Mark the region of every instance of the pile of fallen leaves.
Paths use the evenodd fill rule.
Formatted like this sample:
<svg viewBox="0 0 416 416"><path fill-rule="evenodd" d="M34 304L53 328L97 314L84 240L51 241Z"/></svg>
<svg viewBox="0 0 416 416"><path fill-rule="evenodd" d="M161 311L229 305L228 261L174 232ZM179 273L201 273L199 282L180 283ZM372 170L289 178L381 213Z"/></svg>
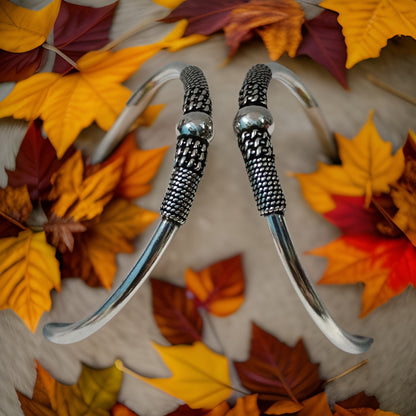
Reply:
<svg viewBox="0 0 416 416"><path fill-rule="evenodd" d="M342 236L325 246L309 251L313 255L323 256L328 259L328 266L320 282L326 284L350 284L360 282L365 284L361 316L364 316L393 297L401 293L409 286L416 287L416 137L410 130L405 144L393 156L391 143L382 141L374 125L371 112L369 119L357 136L352 141L339 134L335 135L339 151L340 164L330 165L320 163L316 172L308 174L297 174L305 198L312 208L340 229Z"/></svg>
<svg viewBox="0 0 416 416"><path fill-rule="evenodd" d="M308 416L312 415L327 416L393 416L397 414L380 410L377 399L362 392L346 400L336 403L331 410L324 387L332 380L323 380L319 373L319 365L311 362L301 338L292 348L253 323L250 352L247 361L237 362L211 349L203 342L202 331L204 320L210 319L210 315L225 317L237 311L244 299L245 280L240 255L216 263L198 272L188 269L185 274L186 287L177 286L162 280L152 280L153 310L155 320L161 332L172 346L153 345L173 375L166 378L152 378L141 376L129 370L118 360L111 368L96 370L84 366L77 384L70 386L61 385L38 364L38 373L32 400L18 392L24 415L29 416L44 414L63 414L80 415L84 413L114 416L136 416L134 412L116 401L122 378L122 370L185 402L168 415L255 416L262 414ZM235 369L238 379L232 383L230 367ZM236 400L231 398L233 394L239 396Z"/></svg>
<svg viewBox="0 0 416 416"><path fill-rule="evenodd" d="M385 0L365 0L359 1L325 0L318 5L325 10L313 18L307 21L300 2L293 0L234 0L222 1L188 0L182 1L154 0L159 4L169 7L177 7L162 21L169 23L184 19L189 22L184 35L200 34L209 36L219 31L224 31L230 57L234 55L243 43L259 35L267 49L272 60L276 60L286 51L290 57L308 55L327 70L347 89L346 70L362 60L379 56L381 48L387 45L387 40L397 35L411 36L416 39L416 3L412 0L389 1Z"/></svg>

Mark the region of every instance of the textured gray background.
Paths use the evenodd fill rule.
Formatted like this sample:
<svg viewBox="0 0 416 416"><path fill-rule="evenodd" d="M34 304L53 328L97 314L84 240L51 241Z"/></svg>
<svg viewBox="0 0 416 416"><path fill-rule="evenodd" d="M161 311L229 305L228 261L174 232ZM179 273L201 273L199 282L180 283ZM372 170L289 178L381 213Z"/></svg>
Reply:
<svg viewBox="0 0 416 416"><path fill-rule="evenodd" d="M344 399L362 390L379 397L381 408L407 416L416 415L416 350L414 339L416 328L416 291L409 289L363 319L358 319L362 286L318 286L319 292L336 319L349 331L375 337L375 345L364 356L354 356L341 352L331 345L310 320L289 284L274 248L264 219L258 216L231 126L237 107L238 92L246 72L254 63L269 62L267 51L258 41L246 44L227 66L221 66L228 55L223 35L216 35L207 42L176 53L161 52L144 65L126 84L133 90L160 66L179 60L200 66L206 74L213 98L216 135L210 149L208 165L188 221L180 231L152 275L182 285L185 268L200 269L223 258L242 252L247 282L246 301L236 313L226 318L211 318L227 356L238 361L247 358L252 320L291 346L302 336L313 361L321 363L320 370L323 378L333 377L366 357L370 360L366 366L328 386L327 392L331 401ZM94 336L73 345L62 346L51 344L42 337L41 328L46 322L76 320L88 314L107 297L106 290L89 288L76 279L63 281L61 293L53 293L53 311L44 315L34 336L11 310L0 311L0 415L22 416L15 388L27 395L31 395L36 375L34 365L35 358L60 382L74 384L79 376L81 362L96 367L110 366L118 356L130 367L144 375L166 377L169 373L150 344L151 340L164 343L152 317L150 285L146 284L122 312ZM402 144L409 128L416 130L415 107L375 87L366 80L366 74L370 73L406 92L416 95L414 71L416 60L415 42L407 38L390 43L378 59L364 61L347 73L351 92L345 91L326 71L307 58L292 59L285 57L278 61L297 73L311 90L322 108L331 129L351 138L357 134L367 119L370 109L375 109L374 122L383 139L391 141L395 149ZM269 91L269 103L277 125L273 140L283 187L288 200L287 221L299 253L326 243L340 235L337 230L309 208L302 197L297 180L287 175L287 171L312 172L321 156L321 148L313 129L296 100L282 87L274 82ZM143 148L151 148L174 143L174 126L180 114L182 87L178 82L170 84L161 91L154 102L167 104L153 127L138 130L138 139ZM140 415L157 416L172 410L178 405L178 401L135 379L125 376L119 399ZM111 33L113 39L160 7L146 0L121 0ZM2 142L1 161L12 164L14 151L18 146L26 123L0 120ZM165 189L172 164L173 149L167 155L154 183L154 190L139 202L144 207L157 210ZM169 29L161 24L122 43L122 48L158 39ZM138 240L136 255L118 255L119 267L115 282L119 282L132 266L149 233ZM313 283L317 281L325 268L325 260L301 255ZM205 335L208 345L215 349L221 348L209 329ZM83 136L100 136L98 129L90 128ZM315 7L309 7L308 13L316 13Z"/></svg>

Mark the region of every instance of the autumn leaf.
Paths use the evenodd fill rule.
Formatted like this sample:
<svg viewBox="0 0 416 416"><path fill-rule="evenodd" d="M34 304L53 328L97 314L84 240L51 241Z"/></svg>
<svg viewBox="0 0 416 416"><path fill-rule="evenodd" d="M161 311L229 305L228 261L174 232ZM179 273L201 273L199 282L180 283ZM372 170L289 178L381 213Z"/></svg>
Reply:
<svg viewBox="0 0 416 416"><path fill-rule="evenodd" d="M314 210L320 213L328 212L335 208L335 204L331 195L358 196L366 196L365 204L368 206L373 195L381 193L388 193L391 185L401 176L404 168L404 159L401 149L391 156L391 143L382 141L373 123L373 112L371 112L366 123L356 137L352 141L338 134L335 135L339 149L339 156L341 160L341 165L327 165L319 162L317 172L306 174L295 174L301 185L304 197Z"/></svg>
<svg viewBox="0 0 416 416"><path fill-rule="evenodd" d="M89 7L70 3L65 1L61 1L59 11L53 26L53 39L48 39L49 43L53 41L52 45L44 43L33 49L18 53L9 52L0 50L0 59L2 63L0 70L0 81L20 81L32 75L39 69L46 59L47 49L43 46L52 46L71 59L75 61L88 51L99 49L108 43L108 34L117 2L101 7ZM64 73L73 67L57 53L52 72ZM30 30L32 23L25 28L31 37Z"/></svg>
<svg viewBox="0 0 416 416"><path fill-rule="evenodd" d="M14 223L24 223L28 218L33 208L28 191L26 186L17 187L15 188L9 186L5 188L0 188L0 216L2 216L8 220Z"/></svg>
<svg viewBox="0 0 416 416"><path fill-rule="evenodd" d="M187 344L202 340L202 329L203 323L193 300L188 298L186 294L186 289L157 279L151 279L152 291L153 314L156 322L163 336L172 344Z"/></svg>
<svg viewBox="0 0 416 416"><path fill-rule="evenodd" d="M205 309L210 313L217 316L226 316L234 312L240 307L244 300L244 292L245 286L244 273L242 267L241 254L233 257L220 261L198 272L196 272L191 269L187 269L185 273L186 286L188 290L193 296L197 306Z"/></svg>
<svg viewBox="0 0 416 416"><path fill-rule="evenodd" d="M100 370L93 369L83 365L81 373L77 383L71 386L62 384L58 382L39 364L37 364L37 376L34 388L33 396L31 399L19 392L17 392L23 412L25 416L36 416L43 415L48 416L69 415L110 416L110 410L116 402L117 396L121 385L122 373L114 366Z"/></svg>
<svg viewBox="0 0 416 416"><path fill-rule="evenodd" d="M94 121L104 130L108 130L124 107L131 94L131 90L120 84L139 68L141 64L160 50L162 46L158 44L154 44L123 49L116 52L104 51L97 51L89 52L81 57L77 62L77 71L64 76L56 73L39 73L17 83L12 91L5 99L0 102L0 117L12 116L18 119L33 120L39 117L44 121L43 127L45 132L60 158L74 141L82 129L88 126Z"/></svg>
<svg viewBox="0 0 416 416"><path fill-rule="evenodd" d="M242 41L249 40L256 32L260 35L267 49L272 60L277 60L286 50L291 57L296 56L296 51L302 38L301 31L301 27L304 20L304 14L302 9L296 1L292 0L252 0L247 3L242 4L238 6L232 11L230 20L224 28L225 34L230 56L234 55L238 49Z"/></svg>
<svg viewBox="0 0 416 416"><path fill-rule="evenodd" d="M334 416L400 416L396 413L390 412L386 412L379 409L379 405L377 399L373 396L368 396L363 392L362 392L355 395L348 399L341 402L337 402L334 407Z"/></svg>
<svg viewBox="0 0 416 416"><path fill-rule="evenodd" d="M316 395L311 397L307 399L302 402L303 408L296 416L334 416L329 406L327 397L326 392L321 392Z"/></svg>
<svg viewBox="0 0 416 416"><path fill-rule="evenodd" d="M138 415L122 404L120 403L116 403L111 409L111 416L138 416Z"/></svg>
<svg viewBox="0 0 416 416"><path fill-rule="evenodd" d="M220 0L213 0L208 2L204 1L186 0L180 3L167 17L161 19L162 22L169 23L176 22L186 18L187 26L184 35L186 36L194 34L210 35L220 30L229 23L231 17L231 13L234 8L246 2L246 0L227 0L227 2ZM163 0L163 6L171 8L170 5L166 4L166 0ZM158 0L158 4L162 3Z"/></svg>
<svg viewBox="0 0 416 416"><path fill-rule="evenodd" d="M416 173L416 152L414 151L416 147L414 137L412 137L412 132L409 132L408 138L403 148L403 152L405 156L405 166L403 174L396 183L391 186L390 196L397 210L392 216L389 212L386 212L388 218L393 223L404 233L414 246L416 246Z"/></svg>
<svg viewBox="0 0 416 416"><path fill-rule="evenodd" d="M0 31L3 35L0 39L0 49L16 53L30 51L45 42L53 26L59 11L61 0L53 0L48 4L39 10L31 10L15 4L7 0L0 3Z"/></svg>
<svg viewBox="0 0 416 416"><path fill-rule="evenodd" d="M34 233L30 230L26 230L19 233L17 237L0 238L0 309L12 308L20 317L31 331L34 332L41 316L44 311L50 310L51 305L50 292L53 288L60 290L60 283L59 264L55 257L55 249L47 243L44 232Z"/></svg>
<svg viewBox="0 0 416 416"><path fill-rule="evenodd" d="M29 125L18 152L16 159L16 165L14 171L7 170L8 178L8 185L14 187L27 186L32 201L46 200L51 188L51 177L62 165L73 153L74 149L69 149L61 160L57 159L55 150L48 139L42 134L42 124L40 120L34 120Z"/></svg>
<svg viewBox="0 0 416 416"><path fill-rule="evenodd" d="M168 147L146 150L140 150L136 144L134 131L127 136L109 159L111 161L121 158L123 161L120 180L115 189L115 195L122 198L131 199L138 198L149 192L151 188L150 182L153 178L159 168Z"/></svg>
<svg viewBox="0 0 416 416"><path fill-rule="evenodd" d="M333 224L338 225L337 221L341 218L340 228L345 232L343 236L323 247L311 250L310 254L326 257L328 261L328 266L319 283L326 284L351 284L361 282L366 285L362 297L363 305L360 317L365 316L377 307L387 302L390 298L399 294L405 290L408 285L416 286L415 266L416 262L416 249L406 237L391 238L389 234L385 235L381 233L385 227L378 227L383 218L378 212L373 209L368 210L362 204L365 200L349 202L348 197L338 198L336 208L325 215L332 219ZM350 218L348 227L342 219L346 217ZM367 220L370 214L374 217L371 221ZM348 228L355 231L351 233L347 232Z"/></svg>
<svg viewBox="0 0 416 416"><path fill-rule="evenodd" d="M70 218L76 221L83 220L89 220L100 214L105 206L113 196L115 188L120 179L121 171L121 160L117 159L105 165L91 175L84 177L84 161L83 163L81 152L78 151L62 165L60 169L53 174L51 179L52 189L49 195L49 200L55 200L54 204L51 209L58 217L65 218Z"/></svg>
<svg viewBox="0 0 416 416"><path fill-rule="evenodd" d="M282 401L281 414L297 411L302 408L301 402L322 390L322 382L319 377L318 370L319 365L311 363L301 339L292 349L253 323L250 353L249 359L244 362L235 362L235 367L244 387L255 393L259 393L259 399L265 400Z"/></svg>
<svg viewBox="0 0 416 416"><path fill-rule="evenodd" d="M257 402L258 394L253 394L242 397L238 398L234 407L225 414L228 416L260 416L260 411L258 407Z"/></svg>
<svg viewBox="0 0 416 416"><path fill-rule="evenodd" d="M342 34L341 27L337 21L337 14L325 9L317 16L309 20L305 20L302 27L302 40L296 52L296 56L304 55L308 55L315 61L327 69L344 88L348 89L345 66L346 58L346 50L344 38Z"/></svg>
<svg viewBox="0 0 416 416"><path fill-rule="evenodd" d="M416 3L412 0L397 0L393 1L385 0L365 0L358 2L346 2L343 0L325 0L319 4L321 6L339 13L338 20L342 27L347 47L347 58L346 67L349 69L357 63L365 59L378 57L381 49L387 44L387 40L397 35L401 35L410 36L416 39Z"/></svg>
<svg viewBox="0 0 416 416"><path fill-rule="evenodd" d="M198 409L199 408L212 409L220 403L228 398L232 392L227 358L212 351L201 342L196 342L192 345L186 345L164 346L152 344L161 356L166 365L172 371L172 377L166 378L150 378L138 375L138 378L155 387L185 402L192 408Z"/></svg>
<svg viewBox="0 0 416 416"><path fill-rule="evenodd" d="M194 409L190 407L186 404L180 406L172 412L165 416L225 416L230 408L226 401L224 401L211 409Z"/></svg>
<svg viewBox="0 0 416 416"><path fill-rule="evenodd" d="M115 10L118 4L118 0L112 3L102 7L91 7L70 3L63 0L54 27L54 46L74 61L77 61L81 56L87 52L100 49L109 42L108 34L111 26ZM56 55L53 72L63 73L73 68L69 64L69 63L58 55Z"/></svg>
<svg viewBox="0 0 416 416"><path fill-rule="evenodd" d="M89 285L95 287L100 285L110 290L116 271L116 253L124 252L129 253L133 252L132 240L157 218L157 214L139 207L128 201L121 199L115 199L106 205L98 221L94 221L90 224L84 223L87 227L86 231L74 235L74 247L72 252L62 252L61 269L62 277L80 277Z"/></svg>

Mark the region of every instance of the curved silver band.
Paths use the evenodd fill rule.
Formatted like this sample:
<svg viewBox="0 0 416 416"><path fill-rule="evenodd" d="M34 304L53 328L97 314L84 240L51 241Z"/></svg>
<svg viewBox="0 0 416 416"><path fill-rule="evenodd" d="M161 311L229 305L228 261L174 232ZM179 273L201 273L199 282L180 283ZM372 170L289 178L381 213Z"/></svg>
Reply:
<svg viewBox="0 0 416 416"><path fill-rule="evenodd" d="M121 310L148 278L179 228L186 220L205 166L208 144L213 136L213 130L211 116L211 103L205 78L199 68L182 63L173 63L163 68L147 80L130 98L125 108L92 154L92 163L99 163L109 156L121 141L137 118L145 109L161 86L170 80L180 78L184 84L185 94L183 108L184 113L177 126L178 135L174 169L160 210L162 218L142 254L128 275L107 299L102 306L85 318L73 323L49 323L44 326L43 333L48 340L60 344L67 344L79 341L93 334L108 322Z"/></svg>
<svg viewBox="0 0 416 416"><path fill-rule="evenodd" d="M341 328L333 318L306 275L295 249L284 219L284 213L286 206L286 201L281 188L276 170L273 150L270 140L274 125L271 115L267 108L267 89L271 77L281 82L297 97L318 133L327 154L331 159L336 157L335 147L332 140L319 107L309 91L296 75L282 65L275 63L261 65L256 65L249 71L240 93L240 109L234 121L234 130L237 136L259 211L266 219L275 244L276 248L291 282L303 305L315 323L326 337L338 348L348 353L359 354L368 350L373 342L372 338L351 334Z"/></svg>

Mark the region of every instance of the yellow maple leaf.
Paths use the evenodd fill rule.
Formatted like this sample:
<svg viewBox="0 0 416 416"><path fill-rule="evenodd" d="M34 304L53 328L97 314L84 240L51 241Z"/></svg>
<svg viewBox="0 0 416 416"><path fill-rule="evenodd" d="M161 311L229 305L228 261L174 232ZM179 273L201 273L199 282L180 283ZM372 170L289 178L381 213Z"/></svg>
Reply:
<svg viewBox="0 0 416 416"><path fill-rule="evenodd" d="M224 28L231 55L237 50L240 42L246 38L253 29L261 36L272 60L277 60L286 50L291 57L296 56L296 51L302 39L301 28L304 21L304 12L298 3L293 0L252 0L247 3L244 3L234 9L231 14L230 21Z"/></svg>
<svg viewBox="0 0 416 416"><path fill-rule="evenodd" d="M50 310L51 305L50 292L53 288L60 290L60 279L59 264L55 256L55 249L47 243L44 232L34 233L30 230L26 230L19 233L17 237L0 238L0 309L11 308L20 316L30 330L34 332L41 316L44 311Z"/></svg>
<svg viewBox="0 0 416 416"><path fill-rule="evenodd" d="M26 52L39 46L45 42L54 24L59 12L61 0L52 0L50 3L39 10L32 10L19 6L8 0L4 0L0 2L0 34L0 49L16 53Z"/></svg>
<svg viewBox="0 0 416 416"><path fill-rule="evenodd" d="M161 6L171 9L173 9L180 5L184 0L153 0L153 2Z"/></svg>
<svg viewBox="0 0 416 416"><path fill-rule="evenodd" d="M104 51L95 51L87 53L77 61L77 72L64 75L52 73L39 73L17 83L9 95L0 102L0 117L12 116L18 119L33 120L39 117L44 121L43 127L52 144L56 150L58 158L62 157L67 148L72 144L82 129L88 126L94 121L104 130L108 130L124 107L131 94L131 90L120 84L140 67L142 63L159 51L163 45L155 44L128 48L116 52Z"/></svg>
<svg viewBox="0 0 416 416"><path fill-rule="evenodd" d="M188 20L184 19L178 22L173 30L161 41L161 45L166 48L170 52L175 52L179 50L207 40L210 37L205 35L199 34L192 34L184 37L184 34L188 25Z"/></svg>
<svg viewBox="0 0 416 416"><path fill-rule="evenodd" d="M149 384L185 402L192 408L201 408L212 409L231 395L232 391L227 358L212 351L201 342L196 342L191 345L162 346L153 343L153 345L161 356L165 363L172 373L172 377L168 378L150 378L139 375L137 377Z"/></svg>
<svg viewBox="0 0 416 416"><path fill-rule="evenodd" d="M130 254L133 250L132 240L157 218L158 214L141 208L130 202L123 199L113 199L105 208L98 221L88 227L87 231L75 236L74 251L63 253L62 258L62 277L80 277L91 286L103 286L107 289L111 288L116 270L116 253L125 252Z"/></svg>
<svg viewBox="0 0 416 416"><path fill-rule="evenodd" d="M359 62L365 59L379 56L381 48L387 45L387 40L397 35L403 35L410 36L416 39L416 2L413 0L365 0L359 1L331 0L325 0L319 4L321 6L339 13L338 20L343 29L343 33L347 47L347 58L346 67L350 68Z"/></svg>
<svg viewBox="0 0 416 416"><path fill-rule="evenodd" d="M326 165L319 162L317 171L309 174L295 174L301 185L304 197L314 210L320 213L324 213L336 208L331 195L357 196L366 196L366 204L368 205L373 194L389 192L389 184L394 183L402 174L404 167L404 159L402 150L397 151L395 155L391 155L392 148L390 142L383 142L378 133L372 120L373 112L371 112L366 123L356 137L352 141L339 134L335 135L339 149L339 155L342 165Z"/></svg>
<svg viewBox="0 0 416 416"><path fill-rule="evenodd" d="M23 412L25 416L34 416L42 414L46 416L61 415L75 415L102 416L109 415L110 410L115 403L121 386L122 374L115 366L99 370L93 369L83 365L80 376L76 384L72 385L65 385L58 382L43 368L37 363L37 376L34 388L33 397L29 398L17 391Z"/></svg>
<svg viewBox="0 0 416 416"><path fill-rule="evenodd" d="M76 221L92 219L101 213L105 205L112 197L116 186L120 179L122 168L122 159L116 159L96 171L84 179L84 167L81 152L77 151L74 155L65 162L58 171L53 174L51 178L52 189L49 195L50 200L57 199L52 207L52 211L59 217L63 218L65 217L74 219Z"/></svg>

